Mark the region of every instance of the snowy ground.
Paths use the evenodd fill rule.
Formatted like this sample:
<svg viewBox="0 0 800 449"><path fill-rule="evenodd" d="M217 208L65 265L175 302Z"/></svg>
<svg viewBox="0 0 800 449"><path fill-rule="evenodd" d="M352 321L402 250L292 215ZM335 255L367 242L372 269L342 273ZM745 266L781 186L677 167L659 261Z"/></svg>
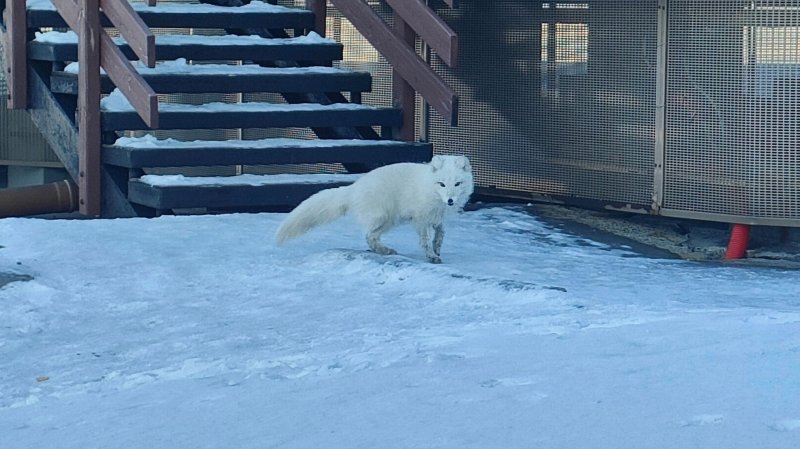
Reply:
<svg viewBox="0 0 800 449"><path fill-rule="evenodd" d="M348 219L320 229L279 249L270 240L283 214L232 215L89 221L0 220L0 269L11 282L0 289L0 448L420 448L682 448L796 448L800 446L800 279L794 271L723 266L639 257L626 247L611 247L552 229L528 215L508 209L492 208L463 214L449 224L441 266L424 263L411 228L401 227L386 237L404 256L382 258L365 252L366 244Z"/></svg>

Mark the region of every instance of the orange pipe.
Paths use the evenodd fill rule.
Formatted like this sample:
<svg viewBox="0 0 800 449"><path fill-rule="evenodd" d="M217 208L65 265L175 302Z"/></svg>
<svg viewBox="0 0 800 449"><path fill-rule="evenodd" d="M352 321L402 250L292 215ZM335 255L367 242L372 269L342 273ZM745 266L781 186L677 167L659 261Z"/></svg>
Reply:
<svg viewBox="0 0 800 449"><path fill-rule="evenodd" d="M725 260L732 260L745 258L749 239L750 229L750 225L740 224L734 224L731 232L731 236L729 242L725 256Z"/></svg>
<svg viewBox="0 0 800 449"><path fill-rule="evenodd" d="M34 186L4 189L0 189L0 217L13 217L61 212L71 212L78 209L78 187L70 181L65 180L58 182Z"/></svg>

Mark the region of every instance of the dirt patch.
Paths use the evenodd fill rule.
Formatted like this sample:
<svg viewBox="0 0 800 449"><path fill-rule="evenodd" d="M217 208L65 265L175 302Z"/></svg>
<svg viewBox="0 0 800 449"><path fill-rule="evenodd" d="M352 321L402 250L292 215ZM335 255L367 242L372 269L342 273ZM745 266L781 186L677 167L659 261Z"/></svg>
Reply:
<svg viewBox="0 0 800 449"><path fill-rule="evenodd" d="M724 256L730 236L730 224L723 223L678 219L612 211L592 210L545 204L530 204L524 207L529 212L552 225L574 234L583 235L615 246L626 241L633 250L650 257L663 257L667 255L688 260L789 268L800 268L800 229L762 226L752 226L746 259L735 261L724 261Z"/></svg>

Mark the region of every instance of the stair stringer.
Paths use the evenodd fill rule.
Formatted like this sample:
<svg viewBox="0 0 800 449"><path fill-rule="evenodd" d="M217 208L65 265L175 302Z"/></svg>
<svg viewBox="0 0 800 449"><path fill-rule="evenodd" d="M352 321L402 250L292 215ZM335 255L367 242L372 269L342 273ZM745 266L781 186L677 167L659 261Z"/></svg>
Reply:
<svg viewBox="0 0 800 449"><path fill-rule="evenodd" d="M28 88L29 92L29 105L28 112L34 124L59 159L74 182L78 183L79 172L78 143L78 129L49 88L49 71L38 68L36 64L29 64ZM102 170L103 198L102 216L119 218L139 216L118 184L104 167Z"/></svg>

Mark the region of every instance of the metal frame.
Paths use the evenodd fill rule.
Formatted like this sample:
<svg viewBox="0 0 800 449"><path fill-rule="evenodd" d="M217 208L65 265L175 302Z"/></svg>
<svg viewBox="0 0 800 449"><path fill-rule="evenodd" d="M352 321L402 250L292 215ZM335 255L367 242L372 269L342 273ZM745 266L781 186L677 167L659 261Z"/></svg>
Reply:
<svg viewBox="0 0 800 449"><path fill-rule="evenodd" d="M800 217L795 218L796 208L795 180L800 184L800 179L795 179L795 170L791 165L796 153L789 146L792 141L800 141L800 126L781 118L785 115L789 117L792 110L800 109L792 104L794 95L800 96L800 87L790 87L793 97L775 97L771 102L759 103L757 99L743 101L741 108L735 108L738 84L740 78L738 70L746 71L746 67L738 68L737 49L740 45L735 36L735 24L728 22L741 15L729 14L726 8L733 7L733 2L719 2L718 7L712 2L696 2L697 12L692 2L678 2L674 0L656 0L657 10L652 12L657 15L657 29L655 34L650 33L652 21L638 22L631 22L631 26L640 26L647 22L648 35L641 40L641 47L651 49L656 45L653 70L655 74L654 96L655 100L655 112L652 128L645 131L652 134L652 196L648 204L628 205L618 200L604 197L600 199L587 198L569 187L564 194L551 192L549 183L556 183L560 178L548 178L546 174L537 178L518 161L532 160L539 164L544 164L542 157L548 158L558 151L550 152L546 144L536 143L532 140L517 140L513 143L521 146L507 154L508 160L490 150L476 153L476 174L485 173L477 190L484 194L495 192L498 197L532 198L541 198L548 201L586 206L593 202L595 207L664 216L734 223L800 227ZM683 65L693 70L706 54L710 54L711 50L701 47L692 47L697 39L710 48L718 41L726 47L725 59L705 67L699 67L698 71L691 74L695 77L707 77L696 95L705 95L709 98L697 97L701 100L714 101L715 98L725 98L719 109L706 114L722 114L723 125L712 134L700 133L691 129L702 129L702 123L693 125L688 131L690 140L679 144L675 139L684 138L675 133L681 122L674 121L677 111L683 111L681 103L676 104L676 97L683 93L676 90L676 71ZM611 3L597 0L577 0L573 3L587 3L591 6L585 9L574 4L571 11L567 5L560 8L551 2L546 13L558 19L558 23L569 23L572 18L584 23L605 24L599 33L609 33L614 31L607 27L618 27L621 22L606 22L604 16L593 16L590 8L593 3L600 7ZM427 114L420 130L423 136L429 136L430 140L437 143L437 152L445 152L464 149L456 147L452 149L446 146L449 141L459 143L458 130L451 135L447 129L436 123L440 121L433 115ZM674 177L681 174L675 171L676 164L690 164L697 160L710 164L717 164L723 174L722 179L716 179L713 171L708 171L709 195L704 196L705 189L691 190L693 185L703 185L706 181L703 166L693 165L689 175L697 176L699 180L688 178L686 182ZM756 13L771 16L767 17L755 16L754 26L788 26L800 29L800 19L797 12L787 13L768 10ZM724 209L728 206L717 208L712 206L721 200L735 204L739 201L735 195L744 195L743 206L751 206L750 215L715 213L715 209ZM475 135L475 141L480 142L489 135L497 135L503 131L488 132L495 127L491 120L475 125L473 120L465 117L465 121L472 124L475 130L487 130L485 135ZM576 185L595 176L599 179L604 179L607 175L603 170L612 170L610 166L605 168L598 166L596 174L591 173L592 160L586 159L586 163L589 168L581 176L586 178L573 180ZM513 79L502 74L502 68L498 67L496 73L486 72L478 85L502 83L504 79ZM613 53L617 51L630 51L640 43L636 42L626 48L610 47L600 51L601 58L609 57L626 58L625 53ZM534 77L534 70L552 74L554 64L555 48L547 46L547 68L530 68L530 74ZM649 79L646 86L642 86L643 79L639 77L630 81L638 84L629 91L631 96L640 95L640 100L646 96L641 93L651 89ZM697 49L692 59L682 59L678 47L669 48L674 41ZM717 186L717 183L725 183L726 177L741 183L746 191L742 194L730 190L730 198L726 186ZM766 116L762 118L757 114L751 117L752 112L777 105L780 115ZM702 24L707 21L713 26L731 31L722 37L708 31L703 31ZM606 147L598 146L598 151L606 151L605 156L598 156L598 162L625 143L615 142ZM800 0L782 1L775 0L762 2L767 6L780 3L784 6L800 6ZM713 140L714 136L728 134L732 132L744 137L722 141ZM737 178L737 167L746 167L752 158L757 165ZM698 22L685 23L686 27L670 29L682 17L690 18ZM598 67L598 59L592 59L595 64L594 70L607 70L605 65L612 64L611 60L601 60ZM619 41L609 41L607 34L599 42L595 41L594 45L619 45ZM565 91L562 87L561 95L583 95L591 90ZM542 117L543 120L549 120L549 126L560 127L559 117ZM790 44L775 40L775 46L795 45L796 33L789 36ZM478 0L471 0L473 5L463 5L464 8L480 9L484 7ZM462 55L462 62L474 65L474 54ZM600 119L594 127L613 122L615 115L610 118ZM465 21L457 23L470 31L476 23ZM717 77L732 84L719 84L709 80L708 76ZM470 40L471 35L461 30L462 41L472 42L477 36ZM485 23L485 27L502 28L503 22ZM643 173L636 173L636 181L631 178L631 185L639 185ZM800 75L783 75L795 82L800 86ZM774 170L783 170L776 173L774 179L762 178L765 174L769 177L774 163ZM517 186L530 185L517 192L508 190L510 185ZM551 42L556 38L554 29L550 27L547 35ZM476 114L471 107L464 103L464 114ZM545 108L536 109L536 104L531 104L530 114L535 115L537 110L541 113ZM448 69L439 64L436 68L440 73L450 74ZM593 83L608 77L600 76L582 82ZM479 101L486 101L493 92L484 92ZM574 141L575 137L566 132L562 137L568 141ZM536 64L538 60L536 56L529 53L529 62ZM791 56L783 59L796 66L800 66ZM501 38L491 45L509 45ZM693 199L692 194L697 196L697 209L692 209ZM519 32L521 28L510 28L509 31L519 33L511 36L522 36ZM464 85L469 86L473 78L463 78ZM687 191L675 190L676 186L686 185ZM461 99L472 102L472 97L464 94ZM723 157L719 158L709 151L720 151ZM594 90L595 94L602 93L603 85ZM625 87L618 85L620 94L625 94ZM594 37L598 37L598 28L594 28L589 32L595 32ZM499 13L495 17L504 17L508 20L515 20ZM506 114L523 113L509 109ZM560 169L554 166L550 172L557 173ZM629 123L630 126L639 126L635 120ZM503 152L508 146L493 149ZM527 88L538 89L532 82ZM774 144L763 139L777 139ZM738 144L747 145L742 147L725 146ZM757 133L758 137L747 137L751 133ZM470 52L469 44L465 44L465 51ZM526 19L529 13L535 17L534 12L526 11ZM511 115L506 115L502 117L510 121ZM531 3L531 8L536 8L540 5ZM626 147L636 152L638 147ZM769 127L782 126L775 131ZM672 153L680 148L683 153ZM603 109L594 111L603 115ZM525 120L519 120L513 123L525 123ZM673 206L677 204L682 204L680 209ZM676 204L676 198L681 198L681 202ZM625 126L626 122L619 122L620 126ZM537 31L530 28L531 35ZM490 53L493 47L486 46ZM668 161L673 166L668 170ZM486 28L475 28L476 32ZM433 124L429 131L428 122ZM575 129L565 126L564 130ZM724 11L726 15L716 16ZM800 67L796 71L791 73L800 73ZM612 131L606 137L615 135ZM761 45L774 45L768 42ZM623 187L627 193L629 187ZM456 15L453 20L460 20ZM710 89L711 95L705 92ZM571 168L565 165L564 170ZM491 181L498 180L496 185ZM472 60L464 60L469 56ZM669 59L676 58L676 62ZM771 151L776 153L770 156ZM723 195L718 198L714 195ZM588 121L587 126L592 126ZM781 202L786 201L786 206Z"/></svg>

